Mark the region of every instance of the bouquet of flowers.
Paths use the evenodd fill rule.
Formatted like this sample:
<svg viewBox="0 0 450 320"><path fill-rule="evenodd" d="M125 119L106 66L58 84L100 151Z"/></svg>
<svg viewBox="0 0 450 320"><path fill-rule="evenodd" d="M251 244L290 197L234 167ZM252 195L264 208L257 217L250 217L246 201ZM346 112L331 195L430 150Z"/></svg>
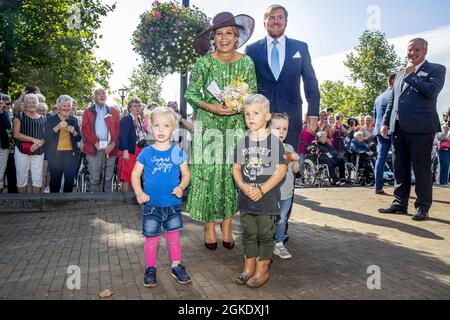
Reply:
<svg viewBox="0 0 450 320"><path fill-rule="evenodd" d="M163 77L169 74L177 72L184 72L188 70L193 66L200 56L196 51L194 47L194 42L196 35L209 27L209 18L204 13L194 6L187 8L182 7L179 3L172 1L163 2L155 1L152 4L152 9L142 14L140 18L140 22L133 34L132 42L134 47L134 51L140 54L147 65L151 74Z"/></svg>
<svg viewBox="0 0 450 320"><path fill-rule="evenodd" d="M235 79L230 82L222 91L214 80L207 89L219 102L227 107L231 110L239 113L242 112L244 101L249 94L248 92L249 88L248 84L241 79Z"/></svg>

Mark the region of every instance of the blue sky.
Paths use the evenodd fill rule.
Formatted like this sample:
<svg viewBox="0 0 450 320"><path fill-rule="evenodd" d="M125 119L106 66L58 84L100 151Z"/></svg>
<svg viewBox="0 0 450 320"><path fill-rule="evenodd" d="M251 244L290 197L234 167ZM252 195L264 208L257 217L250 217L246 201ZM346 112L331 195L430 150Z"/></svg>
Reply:
<svg viewBox="0 0 450 320"><path fill-rule="evenodd" d="M248 14L256 20L257 27L254 38L264 33L262 22L263 13L270 4L277 3L287 7L290 17L286 34L292 37L296 37L307 42L313 56L323 56L351 49L355 46L361 33L367 28L367 21L370 16L366 10L371 6L376 6L380 8L381 18L381 31L385 32L388 37L396 37L406 34L416 33L450 24L450 0L432 0L428 2L415 0L378 0L291 0L277 1L233 0L221 1L191 0L191 3L203 9L211 18L218 12L227 10L235 14L243 13Z"/></svg>
<svg viewBox="0 0 450 320"><path fill-rule="evenodd" d="M450 69L450 43L449 28L442 29L442 27L450 27L450 0L431 0L427 2L415 0L308 0L225 0L221 1L207 0L191 0L191 4L201 8L211 18L220 11L229 11L235 14L245 13L251 15L256 21L255 33L249 42L253 42L265 36L263 24L263 14L268 6L275 3L285 6L289 12L289 18L286 36L307 42L309 46L316 71L320 82L327 80L346 80L347 75L342 65L344 54L356 46L360 35L368 26L368 22L373 21L373 14L366 11L373 5L379 13L379 26L395 46L399 55L404 56L407 39L419 35L429 36L434 42L430 43L429 58L443 61L432 61L444 64ZM111 89L116 90L125 85L133 67L138 66L140 58L133 52L130 39L139 21L140 14L151 8L152 0L101 0L109 4L116 2L118 7L104 19L100 32L105 37L99 42L100 48L96 54L113 62L114 74L110 81ZM167 78L164 83L163 98L167 100L178 100L178 74ZM445 96L443 104L450 107L450 79L449 77L443 95ZM432 51L439 46L439 50Z"/></svg>

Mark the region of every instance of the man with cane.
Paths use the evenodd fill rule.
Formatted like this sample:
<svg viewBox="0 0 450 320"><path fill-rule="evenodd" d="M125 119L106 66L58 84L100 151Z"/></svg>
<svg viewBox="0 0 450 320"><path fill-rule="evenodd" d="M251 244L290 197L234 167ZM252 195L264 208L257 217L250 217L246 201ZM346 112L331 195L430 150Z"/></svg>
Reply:
<svg viewBox="0 0 450 320"><path fill-rule="evenodd" d="M94 93L94 104L83 112L82 133L85 140L83 151L87 156L90 181L90 192L97 192L101 191L108 192L112 192L112 181L116 159L118 154L118 144L120 132L120 114L116 109L106 105L107 96L105 89L97 89ZM99 190L99 183L103 184L103 190ZM99 180L102 173L102 181Z"/></svg>

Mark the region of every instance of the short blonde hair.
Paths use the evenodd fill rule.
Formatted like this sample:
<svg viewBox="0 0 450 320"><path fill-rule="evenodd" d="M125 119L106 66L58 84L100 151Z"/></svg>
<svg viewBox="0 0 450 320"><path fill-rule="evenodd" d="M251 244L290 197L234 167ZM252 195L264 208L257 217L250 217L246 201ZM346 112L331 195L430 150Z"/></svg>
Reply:
<svg viewBox="0 0 450 320"><path fill-rule="evenodd" d="M354 136L354 137L358 139L361 138L361 139L364 138L364 133L361 131L359 131L355 133Z"/></svg>
<svg viewBox="0 0 450 320"><path fill-rule="evenodd" d="M171 108L164 106L160 106L162 107L158 107L151 111L149 118L150 118L150 122L152 125L154 117L159 116L168 116L171 118L172 122L173 128L176 128L177 124L179 120L178 116Z"/></svg>
<svg viewBox="0 0 450 320"><path fill-rule="evenodd" d="M284 11L286 22L288 18L288 12L285 7L282 6L277 4L275 4L270 6L269 6L266 11L264 15L264 20L265 22L268 18L275 10L280 9Z"/></svg>
<svg viewBox="0 0 450 320"><path fill-rule="evenodd" d="M270 103L268 99L263 95L259 94L255 94L247 97L244 102L244 110L248 107L252 105L260 105L263 109L269 113L270 113Z"/></svg>

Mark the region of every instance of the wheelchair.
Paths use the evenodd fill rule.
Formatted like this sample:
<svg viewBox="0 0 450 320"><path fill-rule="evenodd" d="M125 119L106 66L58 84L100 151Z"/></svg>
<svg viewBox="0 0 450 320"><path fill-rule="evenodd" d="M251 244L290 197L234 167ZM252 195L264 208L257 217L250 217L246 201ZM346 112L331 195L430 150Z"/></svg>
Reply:
<svg viewBox="0 0 450 320"><path fill-rule="evenodd" d="M320 163L319 158L317 151L318 150L316 146L313 145L308 147L308 154L307 154L303 164L303 169L301 173L301 182L304 188L310 188L317 184L319 187L329 187L332 185L332 181L328 165Z"/></svg>
<svg viewBox="0 0 450 320"><path fill-rule="evenodd" d="M81 165L77 177L76 181L77 189L76 187L77 192L85 193L89 191L89 186L90 182L88 166L88 161L85 155L83 155ZM113 175L112 180L112 192L121 192L121 182L118 176L118 156L115 162ZM99 180L102 181L103 177L102 178L103 172Z"/></svg>
<svg viewBox="0 0 450 320"><path fill-rule="evenodd" d="M361 154L355 154L346 149L346 157L348 162L346 164L346 178L350 181L351 185L359 185L363 187L375 183L375 170L374 166L370 160L366 158L361 156Z"/></svg>
<svg viewBox="0 0 450 320"><path fill-rule="evenodd" d="M84 193L88 192L89 182L89 178L88 161L85 155L83 153L82 158L82 160L80 168L77 176L76 183L77 189L76 187L77 192Z"/></svg>

